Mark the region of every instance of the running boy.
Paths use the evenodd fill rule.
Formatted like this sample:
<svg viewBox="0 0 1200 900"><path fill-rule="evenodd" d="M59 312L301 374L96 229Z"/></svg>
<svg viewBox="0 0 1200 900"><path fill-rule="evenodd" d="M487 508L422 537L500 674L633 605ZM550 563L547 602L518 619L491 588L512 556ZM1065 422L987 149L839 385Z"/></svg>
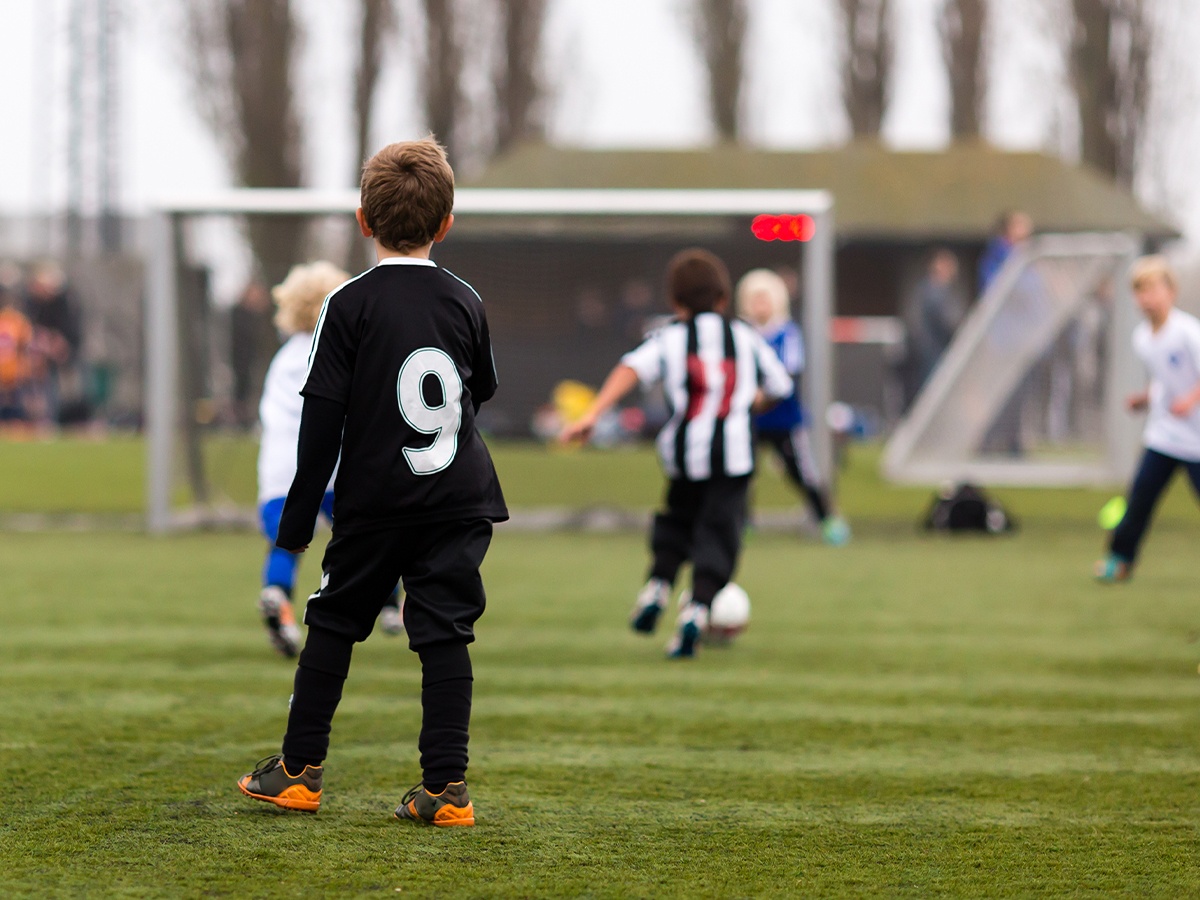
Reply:
<svg viewBox="0 0 1200 900"><path fill-rule="evenodd" d="M1131 283L1137 303L1146 319L1133 330L1133 348L1148 370L1151 379L1147 390L1131 395L1126 402L1129 410L1148 410L1143 437L1144 455L1128 494L1126 513L1111 535L1108 556L1096 564L1096 578L1107 583L1128 580L1137 559L1139 547L1159 499L1179 465L1184 467L1195 492L1200 498L1200 320L1174 307L1178 289L1176 276L1165 257L1151 256L1138 260L1132 268Z"/></svg>
<svg viewBox="0 0 1200 900"><path fill-rule="evenodd" d="M728 272L721 260L706 251L691 248L676 255L667 268L667 291L676 319L648 336L641 346L625 355L609 375L589 410L561 433L563 442L589 438L599 417L640 383L649 386L661 380L672 415L656 439L661 462L669 481L665 510L655 516L650 537L653 562L648 582L638 596L630 622L635 631L652 634L683 563L692 562L692 596L682 601L675 635L667 647L668 657L694 657L699 638L705 632L713 597L731 580L740 554L748 487L754 464L751 413L793 393L792 378L760 337L747 324L726 317L732 289Z"/></svg>
<svg viewBox="0 0 1200 900"><path fill-rule="evenodd" d="M849 541L851 534L847 523L832 511L828 492L824 485L813 454L804 412L797 391L773 408L755 417L756 440L769 444L783 464L787 476L806 499L811 510L820 526L823 539L832 546L842 546ZM783 364L794 381L804 369L804 348L800 329L790 316L789 291L782 277L766 268L748 271L739 281L736 292L738 314L756 329Z"/></svg>
<svg viewBox="0 0 1200 900"><path fill-rule="evenodd" d="M349 279L349 275L328 261L320 261L292 267L284 281L273 288L272 295L278 309L273 323L286 339L267 370L259 411L261 435L257 467L260 529L269 543L262 574L262 589L257 603L270 644L286 658L298 655L302 636L291 605L299 557L275 546L283 504L296 472L296 454L303 401L300 392L305 383L312 337L325 297ZM385 633L396 634L404 631L396 593L391 596L380 615L380 626ZM333 509L333 481L331 477L319 509L330 520Z"/></svg>
<svg viewBox="0 0 1200 900"><path fill-rule="evenodd" d="M468 647L486 600L479 569L490 542L493 525L508 515L491 457L474 424L478 407L493 395L497 384L484 306L474 289L430 260L432 245L444 239L453 222L454 177L443 150L432 138L386 146L365 164L357 219L363 235L374 239L378 264L332 293L325 302L310 351L300 429L297 471L282 512L277 545L294 553L306 550L327 483L341 454L335 492L333 534L324 555L322 585L306 605L307 642L300 656L283 748L237 782L243 794L286 808L316 811L320 803L331 722L341 697L355 643L367 639L384 602L399 578L406 591L405 620L410 646L421 657L423 722L419 742L424 780L404 796L395 817L443 826L474 825L474 812L465 783L473 673Z"/></svg>

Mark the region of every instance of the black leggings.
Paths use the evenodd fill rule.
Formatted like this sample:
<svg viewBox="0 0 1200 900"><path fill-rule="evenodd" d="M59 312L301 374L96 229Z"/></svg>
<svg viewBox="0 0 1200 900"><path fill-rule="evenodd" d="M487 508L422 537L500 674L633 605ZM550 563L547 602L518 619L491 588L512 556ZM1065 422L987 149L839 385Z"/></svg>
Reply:
<svg viewBox="0 0 1200 900"><path fill-rule="evenodd" d="M714 595L729 582L739 559L745 522L749 476L691 482L680 479L672 480L668 487L665 510L655 515L651 535L651 548L654 559L650 575L673 584L682 565L690 559L693 569L693 601L710 606Z"/></svg>
<svg viewBox="0 0 1200 900"><path fill-rule="evenodd" d="M786 475L806 499L813 513L821 523L830 515L829 499L821 481L807 430L801 426L789 431L760 431L757 436L759 440L771 446L784 465Z"/></svg>
<svg viewBox="0 0 1200 900"><path fill-rule="evenodd" d="M1132 564L1136 560L1141 542L1153 516L1156 505L1178 467L1184 467L1196 495L1200 499L1200 462L1183 461L1151 449L1146 449L1128 495L1126 513L1113 532L1110 544L1110 552Z"/></svg>

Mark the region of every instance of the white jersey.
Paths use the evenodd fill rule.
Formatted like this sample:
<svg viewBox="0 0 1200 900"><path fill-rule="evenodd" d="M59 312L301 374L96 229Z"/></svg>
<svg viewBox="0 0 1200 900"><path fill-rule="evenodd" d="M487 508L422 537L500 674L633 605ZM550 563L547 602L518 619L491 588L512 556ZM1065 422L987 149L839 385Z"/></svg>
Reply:
<svg viewBox="0 0 1200 900"><path fill-rule="evenodd" d="M702 313L687 321L675 321L651 333L642 345L623 356L621 362L635 371L642 385L662 384L672 415L657 437L657 445L664 470L669 477L698 481L722 475L733 477L751 474L755 465L750 408L760 387L772 399L783 399L793 394L794 382L775 354L753 329L742 321L728 320L716 313Z"/></svg>
<svg viewBox="0 0 1200 900"><path fill-rule="evenodd" d="M296 472L300 422L303 403L300 391L305 382L312 337L311 333L298 333L290 337L277 352L268 369L259 409L261 436L257 467L258 477L258 499L260 503L287 495ZM328 488L332 490L334 478Z"/></svg>
<svg viewBox="0 0 1200 900"><path fill-rule="evenodd" d="M1148 415L1143 437L1145 447L1188 462L1200 461L1200 405L1184 418L1170 412L1171 403L1200 384L1200 319L1174 308L1156 333L1146 321L1135 327L1132 341L1135 352L1145 365L1150 377Z"/></svg>

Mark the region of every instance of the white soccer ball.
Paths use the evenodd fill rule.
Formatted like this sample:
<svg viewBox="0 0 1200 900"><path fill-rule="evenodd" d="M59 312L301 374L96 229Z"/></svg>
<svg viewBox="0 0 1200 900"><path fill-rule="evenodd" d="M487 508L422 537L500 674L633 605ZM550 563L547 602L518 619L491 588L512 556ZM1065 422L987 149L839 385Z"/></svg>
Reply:
<svg viewBox="0 0 1200 900"><path fill-rule="evenodd" d="M713 600L709 616L708 631L708 639L715 643L728 643L748 627L751 607L750 600L745 590L735 583L729 583L717 593Z"/></svg>

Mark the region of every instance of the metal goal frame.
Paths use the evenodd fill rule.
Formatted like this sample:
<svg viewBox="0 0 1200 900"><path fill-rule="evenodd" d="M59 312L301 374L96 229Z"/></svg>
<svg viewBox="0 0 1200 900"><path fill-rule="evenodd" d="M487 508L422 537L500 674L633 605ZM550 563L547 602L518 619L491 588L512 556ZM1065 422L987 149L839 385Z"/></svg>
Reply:
<svg viewBox="0 0 1200 900"><path fill-rule="evenodd" d="M464 189L456 191L454 213L460 217L544 215L605 217L609 216L704 217L772 215L809 215L816 226L810 239L798 245L803 297L802 323L806 337L807 361L803 398L812 415L812 438L818 462L832 480L833 445L824 414L832 398L833 363L830 324L834 309L834 271L835 229L833 196L824 190L774 190ZM300 189L233 189L225 192L170 198L156 204L150 215L144 303L145 338L146 524L149 532L164 533L196 519L177 516L171 506L174 447L180 421L179 271L182 221L199 217L239 217L249 215L352 215L359 204L359 192Z"/></svg>

